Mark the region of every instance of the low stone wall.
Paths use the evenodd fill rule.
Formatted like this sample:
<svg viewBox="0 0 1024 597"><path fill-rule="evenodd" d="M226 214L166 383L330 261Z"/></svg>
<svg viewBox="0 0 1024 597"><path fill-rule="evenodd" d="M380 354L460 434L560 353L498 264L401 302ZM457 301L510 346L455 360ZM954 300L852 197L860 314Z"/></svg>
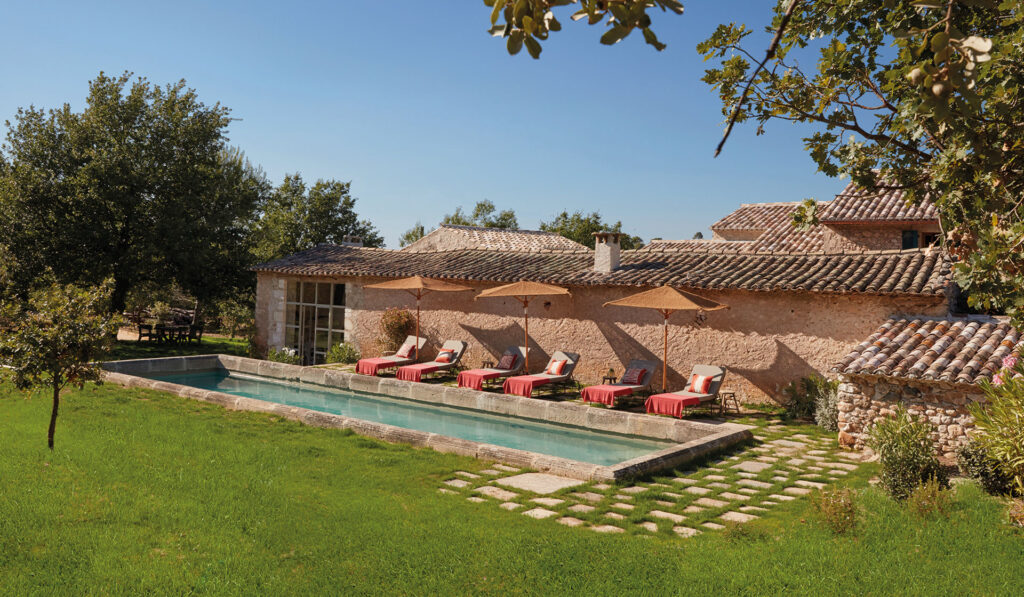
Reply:
<svg viewBox="0 0 1024 597"><path fill-rule="evenodd" d="M932 437L939 454L948 459L955 458L957 449L968 441L968 431L974 427L973 419L968 412L968 404L985 399L976 386L935 382L890 379L873 376L846 375L841 377L838 395L839 442L843 445L864 448L871 426L877 421L893 414L897 405L903 405L909 413L929 422L933 428Z"/></svg>
<svg viewBox="0 0 1024 597"><path fill-rule="evenodd" d="M313 426L349 429L357 433L389 441L500 462L585 480L616 480L630 478L681 465L752 437L749 426L715 421L697 422L596 408L580 404L548 401L447 386L360 375L319 367L306 367L226 355L203 355L108 362L103 364L106 381L129 387L141 387L171 392L181 396L218 404L230 409L269 412ZM604 466L378 423L155 380L151 376L217 368L286 381L314 384L336 389L379 394L391 397L575 427L594 431L647 437L674 443L662 450L610 466Z"/></svg>

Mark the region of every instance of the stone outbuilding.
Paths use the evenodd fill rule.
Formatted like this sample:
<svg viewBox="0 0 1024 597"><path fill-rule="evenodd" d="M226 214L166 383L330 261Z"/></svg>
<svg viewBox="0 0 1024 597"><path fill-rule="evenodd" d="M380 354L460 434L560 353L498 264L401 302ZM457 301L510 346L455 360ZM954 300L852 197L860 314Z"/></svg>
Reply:
<svg viewBox="0 0 1024 597"><path fill-rule="evenodd" d="M839 439L841 444L862 448L871 426L879 419L892 415L896 407L902 405L912 414L928 421L933 426L933 439L940 454L949 459L955 458L956 449L966 443L970 431L974 425L967 406L985 399L978 382L989 381L1001 369L1003 359L1024 349L1021 334L1002 319L984 316L972 316L960 318L895 317L888 320L832 369L839 377Z"/></svg>

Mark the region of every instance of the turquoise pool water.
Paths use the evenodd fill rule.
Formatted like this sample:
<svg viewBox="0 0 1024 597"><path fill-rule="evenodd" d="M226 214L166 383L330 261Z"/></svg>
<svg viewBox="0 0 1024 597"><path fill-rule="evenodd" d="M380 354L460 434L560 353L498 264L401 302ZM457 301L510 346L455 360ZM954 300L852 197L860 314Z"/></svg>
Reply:
<svg viewBox="0 0 1024 597"><path fill-rule="evenodd" d="M600 465L611 465L662 449L671 444L665 442L592 431L566 426L527 421L513 417L474 412L440 405L433 405L375 395L362 394L303 384L296 384L247 375L231 374L223 370L153 376L162 381L303 408L484 443L525 450Z"/></svg>

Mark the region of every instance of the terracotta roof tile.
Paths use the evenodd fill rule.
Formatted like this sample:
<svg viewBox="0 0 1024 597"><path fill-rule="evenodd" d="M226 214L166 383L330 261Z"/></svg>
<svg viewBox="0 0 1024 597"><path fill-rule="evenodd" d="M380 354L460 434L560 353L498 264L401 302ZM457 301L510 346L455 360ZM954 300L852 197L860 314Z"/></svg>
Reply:
<svg viewBox="0 0 1024 597"><path fill-rule="evenodd" d="M840 373L875 375L889 377L973 384L983 379L988 380L1000 369L1002 359L1011 354L1020 353L1024 345L1021 334L1007 323L994 318L982 317L961 318L963 319L899 318L889 319L865 341L858 346L832 370Z"/></svg>
<svg viewBox="0 0 1024 597"><path fill-rule="evenodd" d="M822 202L818 216L821 223L862 222L887 222L938 221L938 213L934 205L926 198L919 203L908 205L904 197L904 192L898 189L873 191L858 187L851 182L832 202Z"/></svg>
<svg viewBox="0 0 1024 597"><path fill-rule="evenodd" d="M942 295L949 278L950 262L940 251L928 250L831 255L790 253L758 254L636 250L622 252L621 268L609 273L594 272L592 250L523 252L465 249L431 252L410 252L322 245L270 263L255 266L254 270L299 275L399 277L418 275L442 279L495 282L499 283L523 280L579 286L598 285L646 287L666 284L697 289L741 289L759 291L804 291L843 293Z"/></svg>
<svg viewBox="0 0 1024 597"><path fill-rule="evenodd" d="M406 252L436 251L438 242L445 245L444 249L459 248L475 248L504 251L534 251L555 249L566 250L579 250L587 247L553 232L529 230L514 230L445 224L402 249Z"/></svg>
<svg viewBox="0 0 1024 597"><path fill-rule="evenodd" d="M799 204L798 202L786 202L782 203L761 203L743 204L737 209L710 226L711 230L766 230L774 225L781 219L789 220L789 216Z"/></svg>

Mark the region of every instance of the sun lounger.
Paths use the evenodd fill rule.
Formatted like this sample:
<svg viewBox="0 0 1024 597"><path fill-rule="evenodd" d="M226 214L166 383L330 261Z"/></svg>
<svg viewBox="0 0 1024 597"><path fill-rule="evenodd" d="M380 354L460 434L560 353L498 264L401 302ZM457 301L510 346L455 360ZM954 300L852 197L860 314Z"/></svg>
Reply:
<svg viewBox="0 0 1024 597"><path fill-rule="evenodd" d="M381 357L374 358L360 359L357 363L355 372L366 375L376 375L381 371L404 365L410 364L415 362L413 355L425 345L425 338L419 338L417 343L417 338L413 336L408 336L402 346L395 354Z"/></svg>
<svg viewBox="0 0 1024 597"><path fill-rule="evenodd" d="M482 390L486 382L497 379L501 379L515 375L521 371L525 362L525 348L512 346L505 351L495 367L467 370L459 373L457 379L457 386L478 390ZM512 361L508 368L501 368L502 361L507 357L511 357Z"/></svg>
<svg viewBox="0 0 1024 597"><path fill-rule="evenodd" d="M467 348L467 343L459 340L449 340L444 343L433 361L402 366L396 373L396 378L401 380L417 382L421 381L423 375L452 370L457 366Z"/></svg>
<svg viewBox="0 0 1024 597"><path fill-rule="evenodd" d="M505 380L503 387L504 393L528 397L532 397L533 390L541 385L557 386L571 380L572 374L580 358L577 353L556 351L542 373L512 377ZM561 371L557 373L548 373L556 363L561 363Z"/></svg>
<svg viewBox="0 0 1024 597"><path fill-rule="evenodd" d="M589 386L582 391L581 397L584 402L600 403L613 407L617 398L631 395L648 387L658 366L656 362L638 359L630 361L623 375L623 379L632 371L641 372L636 384L624 383L621 379L618 383Z"/></svg>
<svg viewBox="0 0 1024 597"><path fill-rule="evenodd" d="M662 414L677 417L681 417L686 408L698 406L713 402L717 397L726 372L725 368L716 366L704 365L695 365L686 390L669 393L656 394L649 397L645 403L645 411L650 414ZM706 392L698 392L690 391L690 387L694 384L695 378L705 378L709 379Z"/></svg>

